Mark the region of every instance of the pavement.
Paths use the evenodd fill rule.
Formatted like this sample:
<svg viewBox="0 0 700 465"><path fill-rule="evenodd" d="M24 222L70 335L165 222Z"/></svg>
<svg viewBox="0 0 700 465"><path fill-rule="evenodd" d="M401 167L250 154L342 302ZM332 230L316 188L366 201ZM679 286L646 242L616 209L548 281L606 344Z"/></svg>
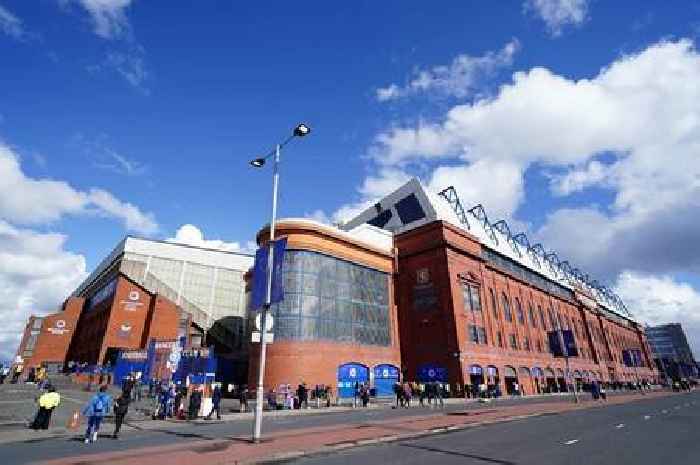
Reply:
<svg viewBox="0 0 700 465"><path fill-rule="evenodd" d="M294 458L333 453L370 444L389 443L411 440L428 435L451 434L467 429L504 422L538 418L570 412L606 410L621 405L653 402L683 396L666 392L652 392L642 397L638 392L611 396L606 404L588 400L576 405L567 397L503 399L491 404L465 403L446 405L445 409L390 409L386 407L336 411L332 409L303 415L289 414L266 418L264 425L264 442L255 445L249 441L250 419L210 423L204 422L175 425L153 422L138 423L118 441L102 439L91 445L78 444L79 436L59 438L34 438L2 445L4 463L33 463L39 461L57 464L97 463L102 464L160 464L167 461L169 465L205 460L208 464L290 460Z"/></svg>

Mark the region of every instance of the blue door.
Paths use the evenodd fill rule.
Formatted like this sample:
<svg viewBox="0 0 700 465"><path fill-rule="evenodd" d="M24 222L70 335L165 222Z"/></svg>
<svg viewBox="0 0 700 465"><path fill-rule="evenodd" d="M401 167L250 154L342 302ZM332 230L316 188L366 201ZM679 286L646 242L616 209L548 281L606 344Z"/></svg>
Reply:
<svg viewBox="0 0 700 465"><path fill-rule="evenodd" d="M376 392L376 396L380 397L383 396L394 396L393 386L399 381L399 368L390 364L381 364L374 367L374 380Z"/></svg>
<svg viewBox="0 0 700 465"><path fill-rule="evenodd" d="M423 383L436 381L442 383L448 383L448 375L447 368L440 366L436 364L423 364L418 367L418 380Z"/></svg>
<svg viewBox="0 0 700 465"><path fill-rule="evenodd" d="M338 381L337 392L339 397L342 398L354 397L356 383L361 384L369 381L369 369L367 366L357 363L346 363L338 367Z"/></svg>

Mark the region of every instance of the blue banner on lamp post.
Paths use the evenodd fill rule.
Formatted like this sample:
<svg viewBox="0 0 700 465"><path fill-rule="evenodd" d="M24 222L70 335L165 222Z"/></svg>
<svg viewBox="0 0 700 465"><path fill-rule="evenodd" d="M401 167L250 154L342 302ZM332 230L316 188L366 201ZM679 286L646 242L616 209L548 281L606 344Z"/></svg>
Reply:
<svg viewBox="0 0 700 465"><path fill-rule="evenodd" d="M256 254L253 272L253 285L251 299L251 310L256 311L260 309L265 305L266 301L269 246L258 248ZM279 302L284 299L284 279L282 271L284 262L284 256L287 242L287 238L282 238L274 241L273 247L274 253L272 281L271 304Z"/></svg>

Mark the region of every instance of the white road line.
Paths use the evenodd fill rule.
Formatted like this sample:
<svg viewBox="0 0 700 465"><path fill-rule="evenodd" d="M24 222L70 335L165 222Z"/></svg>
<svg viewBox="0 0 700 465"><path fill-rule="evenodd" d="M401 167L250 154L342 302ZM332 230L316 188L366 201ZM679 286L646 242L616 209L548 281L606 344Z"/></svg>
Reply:
<svg viewBox="0 0 700 465"><path fill-rule="evenodd" d="M644 418L644 420L648 420L652 417L650 415L646 415L642 418Z"/></svg>
<svg viewBox="0 0 700 465"><path fill-rule="evenodd" d="M675 411L676 410L679 410L680 408L680 406L674 406Z"/></svg>
<svg viewBox="0 0 700 465"><path fill-rule="evenodd" d="M576 443L580 441L577 439L573 439L568 441L567 441L563 444L566 445L571 445Z"/></svg>
<svg viewBox="0 0 700 465"><path fill-rule="evenodd" d="M625 427L625 424L622 423L615 426L617 427L615 428L620 429Z"/></svg>
<svg viewBox="0 0 700 465"><path fill-rule="evenodd" d="M667 414L668 412L669 411L665 409L661 411L663 414Z"/></svg>

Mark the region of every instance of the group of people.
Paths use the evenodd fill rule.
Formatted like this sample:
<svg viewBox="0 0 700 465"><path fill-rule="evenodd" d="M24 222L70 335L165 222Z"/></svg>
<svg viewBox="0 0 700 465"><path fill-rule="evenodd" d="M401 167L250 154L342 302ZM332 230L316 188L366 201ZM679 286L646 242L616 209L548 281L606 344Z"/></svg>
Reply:
<svg viewBox="0 0 700 465"><path fill-rule="evenodd" d="M309 408L309 401L314 399L320 408L322 400L326 407L330 407L332 396L332 389L330 386L316 385L313 389L309 389L306 383L302 382L298 386L295 391L290 384L282 384L276 389L272 388L266 393L267 408L271 410Z"/></svg>
<svg viewBox="0 0 700 465"><path fill-rule="evenodd" d="M444 407L445 386L436 381L424 383L410 382L405 382L402 384L398 382L394 384L394 392L396 399L396 407L409 408L414 397L418 397L418 402L421 407L425 406L426 398L428 406L434 406Z"/></svg>

